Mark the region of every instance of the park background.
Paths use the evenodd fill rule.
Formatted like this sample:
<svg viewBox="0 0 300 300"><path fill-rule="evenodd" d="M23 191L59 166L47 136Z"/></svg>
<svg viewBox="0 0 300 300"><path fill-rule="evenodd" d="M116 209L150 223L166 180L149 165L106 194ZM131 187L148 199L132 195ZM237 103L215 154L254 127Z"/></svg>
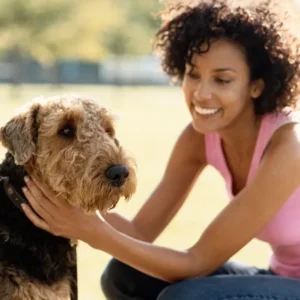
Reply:
<svg viewBox="0 0 300 300"><path fill-rule="evenodd" d="M168 157L180 131L188 124L190 118L179 86L170 84L168 78L161 70L159 61L152 53L151 41L160 24L159 19L155 15L166 3L156 0L103 0L99 1L89 0L82 1L78 0L0 0L0 126L4 124L19 106L40 95L49 96L67 93L78 93L91 96L100 103L119 113L120 117L116 124L118 138L126 149L130 151L137 161L138 169L138 190L129 203L119 202L116 210L130 219L134 216L160 180L167 162ZM208 166L201 175L183 207L165 231L154 243L179 249L190 247L213 218L228 203L224 182L216 170ZM80 300L89 300L104 299L99 283L101 274L110 258L107 254L95 250L81 242L78 248L78 284ZM254 240L243 249L236 254L233 259L263 267L267 266L270 249L265 243ZM289 29L299 35L300 0L279 1L278 11L287 11ZM0 145L0 156L2 159L6 150ZM248 1L238 1L243 5Z"/></svg>

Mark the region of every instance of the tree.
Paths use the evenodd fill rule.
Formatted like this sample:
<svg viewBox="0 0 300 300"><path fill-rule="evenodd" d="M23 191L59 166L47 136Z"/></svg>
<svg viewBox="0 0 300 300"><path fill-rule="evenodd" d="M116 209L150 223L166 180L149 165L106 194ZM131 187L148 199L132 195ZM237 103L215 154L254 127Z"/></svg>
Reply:
<svg viewBox="0 0 300 300"><path fill-rule="evenodd" d="M23 60L27 58L32 58L53 69L54 78L57 82L57 62L62 59L72 59L98 61L111 54L117 55L132 54L149 54L152 50L151 41L159 25L159 20L155 19L154 15L162 5L159 0L149 0L145 1L135 0L120 1L116 0L103 0L99 1L91 0L51 0L47 1L41 0L0 0L0 51L15 64L14 83L20 83L22 79Z"/></svg>
<svg viewBox="0 0 300 300"><path fill-rule="evenodd" d="M24 57L29 56L37 57L35 55L41 53L40 49L44 47L44 55L48 50L44 46L40 38L45 31L53 24L56 24L64 21L64 16L71 13L71 7L69 1L65 0L55 0L49 1L41 5L41 1L36 1L30 0L26 1L18 0L1 0L0 21L0 48L1 52L8 53L9 58L15 63L14 83L20 83L22 75L22 64Z"/></svg>
<svg viewBox="0 0 300 300"><path fill-rule="evenodd" d="M31 57L46 65L55 67L57 61L62 58L72 58L93 60L97 60L105 54L105 49L99 41L100 32L113 25L119 18L112 17L118 14L118 7L108 0L97 1L89 0L82 1L78 0L53 0L49 1L37 0L0 0L1 9L0 12L0 52L7 53L9 58L15 63L14 83L20 83L22 76L22 63L25 57Z"/></svg>
<svg viewBox="0 0 300 300"><path fill-rule="evenodd" d="M102 34L102 40L108 50L111 54L120 55L129 54L133 55L138 54L148 54L152 52L152 40L156 31L159 27L160 21L154 16L162 7L162 3L158 0L146 0L148 1L132 0L122 1L114 0L115 5L117 2L122 13L120 20L116 25L111 27L108 31Z"/></svg>

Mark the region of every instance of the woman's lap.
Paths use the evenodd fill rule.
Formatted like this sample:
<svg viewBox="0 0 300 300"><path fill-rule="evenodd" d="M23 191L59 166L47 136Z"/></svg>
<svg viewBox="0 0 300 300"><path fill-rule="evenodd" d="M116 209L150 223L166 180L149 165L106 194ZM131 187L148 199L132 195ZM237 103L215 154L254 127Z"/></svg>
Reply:
<svg viewBox="0 0 300 300"><path fill-rule="evenodd" d="M219 275L215 276L183 281L172 285L164 289L158 296L157 300L190 300L194 299L209 300L281 300L300 300L300 282L299 280L270 275Z"/></svg>
<svg viewBox="0 0 300 300"><path fill-rule="evenodd" d="M114 259L110 262L102 276L101 281L102 289L108 300L190 300L195 299L208 300L239 300L243 299L252 300L300 300L300 280L292 279L276 276L270 271L253 267L235 262L228 262L215 272L208 277L186 280L173 284L171 284L144 274Z"/></svg>

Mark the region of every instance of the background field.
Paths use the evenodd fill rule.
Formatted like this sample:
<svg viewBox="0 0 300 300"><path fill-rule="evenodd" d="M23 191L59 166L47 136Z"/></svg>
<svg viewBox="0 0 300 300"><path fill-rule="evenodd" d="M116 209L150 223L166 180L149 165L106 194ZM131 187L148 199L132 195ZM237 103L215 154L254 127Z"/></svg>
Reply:
<svg viewBox="0 0 300 300"><path fill-rule="evenodd" d="M92 95L96 100L112 109L121 113L122 117L117 123L117 133L122 144L133 154L137 161L139 182L137 192L129 203L120 203L116 209L130 219L138 210L161 178L164 169L170 152L180 131L189 122L189 118L180 89L175 87L148 88L144 87L136 88L124 88L89 86L69 86L54 90L47 86L24 86L18 98L12 94L10 86L0 86L0 126L6 122L17 107L28 101L33 97L41 95L54 95L62 93L74 92ZM209 167L204 172L199 178L195 187L181 210L166 230L155 243L179 249L185 249L194 243L205 227L220 210L226 205L227 199L223 180L215 170ZM82 243L78 247L79 295L79 300L89 300L104 299L100 289L99 282L100 275L110 257L106 254L95 250ZM249 245L235 255L234 259L259 266L266 267L270 250L266 244L253 240ZM3 157L5 151L0 145L0 156Z"/></svg>

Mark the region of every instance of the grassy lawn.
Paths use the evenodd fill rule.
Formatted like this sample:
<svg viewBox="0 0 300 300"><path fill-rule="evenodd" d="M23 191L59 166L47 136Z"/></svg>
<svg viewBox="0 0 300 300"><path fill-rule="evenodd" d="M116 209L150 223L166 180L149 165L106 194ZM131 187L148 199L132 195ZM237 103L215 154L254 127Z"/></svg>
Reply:
<svg viewBox="0 0 300 300"><path fill-rule="evenodd" d="M122 118L117 122L116 127L119 139L123 145L133 154L137 161L139 182L137 192L129 203L120 203L116 209L130 219L138 210L161 178L170 152L175 141L182 128L189 122L189 118L180 89L173 87L148 88L144 87L128 88L120 88L92 86L65 86L58 89L54 89L47 86L24 86L19 96L13 95L9 86L0 86L0 125L4 124L13 112L15 108L34 97L41 95L45 96L72 92L80 93L93 96L97 101L122 114ZM193 244L210 221L228 202L223 180L215 170L209 167L201 175L184 206L169 226L155 243L179 249L185 249ZM100 290L99 281L100 275L110 257L106 254L95 250L82 243L78 247L79 295L79 300L88 300L105 299ZM234 259L259 266L265 267L268 261L269 249L267 245L257 241L253 241L235 255ZM4 156L4 149L0 147L0 157Z"/></svg>

